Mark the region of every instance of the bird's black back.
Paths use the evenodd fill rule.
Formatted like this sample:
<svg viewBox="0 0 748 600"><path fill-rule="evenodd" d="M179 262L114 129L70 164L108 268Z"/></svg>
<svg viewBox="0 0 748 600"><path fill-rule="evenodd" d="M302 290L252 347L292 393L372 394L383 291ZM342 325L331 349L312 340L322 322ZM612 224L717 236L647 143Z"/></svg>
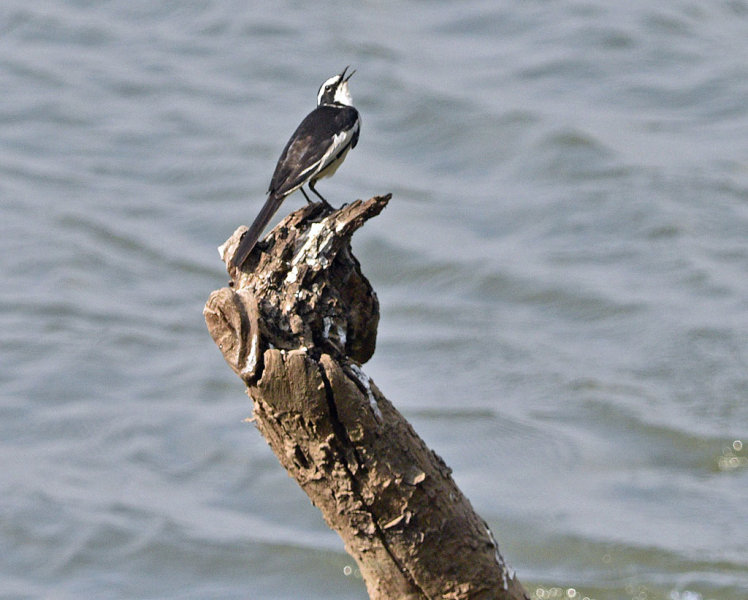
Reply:
<svg viewBox="0 0 748 600"><path fill-rule="evenodd" d="M359 117L357 109L349 106L336 104L319 106L306 116L289 140L278 161L268 190L271 195L284 196L306 182L310 175L306 170L319 162L328 150L335 135L353 128ZM350 148L355 147L358 140L358 130L350 142Z"/></svg>

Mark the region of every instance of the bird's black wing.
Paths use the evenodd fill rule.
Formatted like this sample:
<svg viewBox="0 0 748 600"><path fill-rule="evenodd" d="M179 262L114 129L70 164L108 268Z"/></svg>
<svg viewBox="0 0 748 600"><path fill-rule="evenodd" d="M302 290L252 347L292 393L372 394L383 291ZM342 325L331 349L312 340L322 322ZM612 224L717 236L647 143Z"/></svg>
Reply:
<svg viewBox="0 0 748 600"><path fill-rule="evenodd" d="M357 110L353 107L338 105L321 105L306 116L294 133L284 149L279 159L268 190L271 195L285 196L297 189L325 166L321 162L331 160L330 151L333 145L341 142L341 134L346 134L345 141L340 150L349 145L354 146L359 138L356 123L359 118ZM340 153L336 150L335 155Z"/></svg>

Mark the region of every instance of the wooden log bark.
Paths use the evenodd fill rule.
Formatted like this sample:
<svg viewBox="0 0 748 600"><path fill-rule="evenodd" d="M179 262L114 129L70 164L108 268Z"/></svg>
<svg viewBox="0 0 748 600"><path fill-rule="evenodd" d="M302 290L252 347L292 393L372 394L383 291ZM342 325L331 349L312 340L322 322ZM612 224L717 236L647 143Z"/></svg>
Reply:
<svg viewBox="0 0 748 600"><path fill-rule="evenodd" d="M360 367L374 352L379 314L378 299L351 250L350 237L368 219L380 213L389 201L390 195L354 202L336 211L319 204L305 206L288 216L253 250L241 271L234 268L229 261L246 227L240 227L219 250L232 278L231 286L212 292L204 311L208 329L230 367L243 379L253 400L256 425L288 473L293 476L321 512L329 526L338 532L358 565L371 599L476 599L527 600L527 593L510 572L488 527L455 484L446 463L428 447Z"/></svg>

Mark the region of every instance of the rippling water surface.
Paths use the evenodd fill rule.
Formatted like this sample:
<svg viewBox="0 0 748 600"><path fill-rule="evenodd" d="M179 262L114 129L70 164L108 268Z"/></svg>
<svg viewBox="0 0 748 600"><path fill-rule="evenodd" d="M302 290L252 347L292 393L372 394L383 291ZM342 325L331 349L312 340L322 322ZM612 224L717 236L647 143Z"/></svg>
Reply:
<svg viewBox="0 0 748 600"><path fill-rule="evenodd" d="M538 1L251 3L213 0L173 2L5 1L0 8L0 459L0 598L366 598L351 559L245 418L252 406L206 332L201 312L209 293L227 280L214 248L257 213L278 154L301 117L313 107L319 83L349 63L359 70L350 84L363 118L362 141L337 174L319 187L335 204L393 191L388 209L357 234L353 247L379 294L382 310L378 351L365 370L454 470L456 480L495 532L507 560L537 598L728 600L748 598L748 99L748 2L740 0L642 2ZM280 212L300 206L304 198L291 196Z"/></svg>

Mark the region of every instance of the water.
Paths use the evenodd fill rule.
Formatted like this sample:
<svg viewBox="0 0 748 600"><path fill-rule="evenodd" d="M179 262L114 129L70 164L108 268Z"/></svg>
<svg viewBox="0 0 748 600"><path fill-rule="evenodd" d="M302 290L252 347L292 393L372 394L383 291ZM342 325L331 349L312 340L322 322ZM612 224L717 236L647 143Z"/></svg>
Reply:
<svg viewBox="0 0 748 600"><path fill-rule="evenodd" d="M510 564L537 598L724 600L748 597L748 392L748 3L744 1L590 2L274 3L193 0L176 3L6 0L0 8L0 267L4 281L0 290L0 598L366 598L354 564L249 423L251 405L207 334L200 311L209 293L227 282L214 248L257 213L278 154L295 125L313 106L318 84L349 63L358 70L350 85L363 119L362 140L335 177L319 187L335 203L392 191L395 196L386 211L357 234L353 246L381 299L379 349L365 370L453 469L458 483L493 529ZM294 195L280 210L285 214L304 202Z"/></svg>

